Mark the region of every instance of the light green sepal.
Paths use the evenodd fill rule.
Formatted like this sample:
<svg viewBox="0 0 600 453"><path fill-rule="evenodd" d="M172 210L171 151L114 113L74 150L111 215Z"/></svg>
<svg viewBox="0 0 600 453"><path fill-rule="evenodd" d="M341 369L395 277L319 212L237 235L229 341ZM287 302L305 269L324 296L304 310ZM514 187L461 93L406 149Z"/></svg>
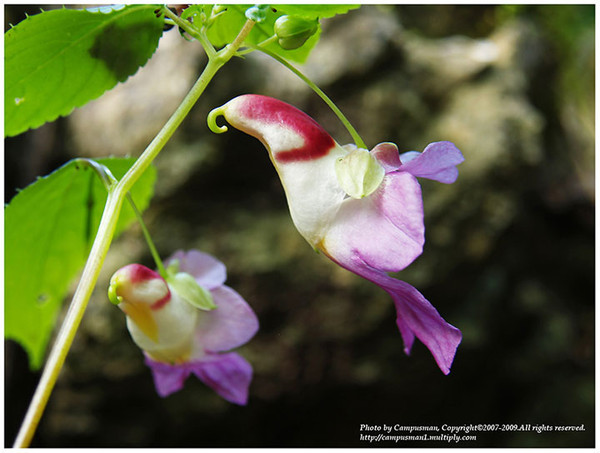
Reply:
<svg viewBox="0 0 600 453"><path fill-rule="evenodd" d="M209 291L208 291L197 283L193 276L184 272L178 272L178 273L168 275L166 280L172 291L187 302L197 308L203 310L212 310L217 308Z"/></svg>
<svg viewBox="0 0 600 453"><path fill-rule="evenodd" d="M335 164L335 169L338 182L344 191L352 198L359 199L366 197L375 191L380 185L385 175L385 170L367 150L361 148L357 148L344 157L337 160Z"/></svg>

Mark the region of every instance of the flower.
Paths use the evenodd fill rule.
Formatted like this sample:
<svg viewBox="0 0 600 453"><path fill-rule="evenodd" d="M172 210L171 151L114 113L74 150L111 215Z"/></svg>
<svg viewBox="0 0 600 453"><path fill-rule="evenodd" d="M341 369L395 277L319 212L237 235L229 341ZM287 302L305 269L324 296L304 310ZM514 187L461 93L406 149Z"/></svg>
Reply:
<svg viewBox="0 0 600 453"><path fill-rule="evenodd" d="M442 372L448 374L462 336L459 330L445 321L419 291L407 283L391 277L387 273L401 271L421 254L424 242L423 207L421 189L416 177L428 178L444 183L453 183L459 175L456 166L465 160L459 150L450 142L437 142L429 144L422 153L412 151L400 155L394 143L380 143L369 152L352 145L340 146L313 119L294 107L276 99L258 95L242 95L213 110L208 117L210 127L217 132L226 132L227 126L216 126L216 117L222 115L234 127L259 139L266 147L283 184L293 222L300 233L313 247L342 267L378 285L392 296L397 312L397 324L405 345L405 352L409 354L416 336L428 347Z"/></svg>
<svg viewBox="0 0 600 453"><path fill-rule="evenodd" d="M224 264L208 254L195 250L177 251L164 263L168 266L166 279L153 270L138 264L130 264L118 270L111 278L108 297L126 314L127 326L134 341L144 352L146 365L150 367L158 394L164 397L181 389L186 379L193 374L227 401L245 406L248 396L248 389L252 376L252 367L240 354L228 351L244 344L252 338L258 329L257 317L247 303L237 292L225 285L226 271Z"/></svg>

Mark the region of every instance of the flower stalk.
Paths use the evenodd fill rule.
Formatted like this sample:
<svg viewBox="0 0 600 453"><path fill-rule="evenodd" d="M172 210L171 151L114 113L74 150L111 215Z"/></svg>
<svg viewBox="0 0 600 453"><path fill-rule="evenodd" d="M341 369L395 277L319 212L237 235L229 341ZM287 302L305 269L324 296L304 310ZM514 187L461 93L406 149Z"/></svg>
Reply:
<svg viewBox="0 0 600 453"><path fill-rule="evenodd" d="M63 323L59 331L55 342L50 352L39 382L14 444L15 448L28 447L31 442L72 343L98 278L101 269L113 238L120 211L129 191L161 151L197 101L219 69L233 57L252 29L255 22L248 20L234 41L213 55L209 55L209 60L202 73L182 102L156 136L121 180L110 186L107 200L96 236L79 282Z"/></svg>

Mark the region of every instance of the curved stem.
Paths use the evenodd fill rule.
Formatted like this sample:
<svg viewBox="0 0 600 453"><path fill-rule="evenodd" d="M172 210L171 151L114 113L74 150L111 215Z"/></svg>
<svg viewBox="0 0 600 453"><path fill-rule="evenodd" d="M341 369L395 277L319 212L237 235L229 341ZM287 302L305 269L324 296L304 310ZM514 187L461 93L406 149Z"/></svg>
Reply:
<svg viewBox="0 0 600 453"><path fill-rule="evenodd" d="M48 358L41 377L13 447L26 447L30 444L74 338L98 278L102 266L112 240L121 208L127 193L152 162L189 112L210 81L221 67L234 56L236 51L243 42L254 25L254 21L247 21L235 40L212 57L197 81L174 113L142 154L121 180L116 184L111 185L98 230L80 280L67 313Z"/></svg>
<svg viewBox="0 0 600 453"><path fill-rule="evenodd" d="M166 278L167 274L165 268L143 219L142 215L136 205L130 192L127 192L126 197L136 217L159 272L162 277ZM107 191L110 192L112 185L117 184L118 181L107 166L100 164L92 159L88 158L77 158L73 160L77 164L85 165L93 170L100 179Z"/></svg>
<svg viewBox="0 0 600 453"><path fill-rule="evenodd" d="M209 58L214 57L216 53L215 49L205 35L197 30L194 26L174 13L165 5L162 10L166 17L172 20L175 24L201 43L206 53Z"/></svg>
<svg viewBox="0 0 600 453"><path fill-rule="evenodd" d="M326 104L327 104L340 120L352 137L357 147L367 149L368 148L363 140L350 122L332 100L313 82L299 70L292 65L286 60L278 55L262 47L250 45L251 48L262 52L276 60L290 70L302 80L321 97Z"/></svg>

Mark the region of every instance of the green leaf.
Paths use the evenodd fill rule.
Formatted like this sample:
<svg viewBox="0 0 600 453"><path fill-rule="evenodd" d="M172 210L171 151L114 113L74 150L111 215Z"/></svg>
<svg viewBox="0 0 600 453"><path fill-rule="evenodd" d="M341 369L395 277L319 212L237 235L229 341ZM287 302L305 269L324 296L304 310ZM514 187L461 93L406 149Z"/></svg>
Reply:
<svg viewBox="0 0 600 453"><path fill-rule="evenodd" d="M261 21L255 24L247 39L248 43L256 45L261 43L275 35L274 26L277 19L283 15L292 15L307 19L327 18L339 14L345 13L351 9L359 7L361 5L271 5L267 10L261 10ZM252 5L229 4L227 5L219 5L219 9L226 8L217 15L209 26L207 35L210 41L217 47L225 46L233 41L245 23L247 10L256 8ZM268 50L279 55L287 60L301 63L305 62L310 52L319 40L320 28L299 48L290 50L283 49L276 40L265 46ZM195 15L199 20L203 12L205 18L211 15L207 13L206 5L188 7L185 13L185 17L191 17Z"/></svg>
<svg viewBox="0 0 600 453"><path fill-rule="evenodd" d="M245 11L252 5L227 5L227 11L218 16L213 24L209 29L208 36L212 43L218 47L225 45L233 41L246 21ZM274 25L277 18L284 14L270 9L266 12L266 17L262 22L255 24L248 37L247 41L252 44L259 44L268 39L274 35ZM266 48L288 60L301 63L306 60L310 52L317 42L320 34L320 28L303 46L298 49L290 50L283 50L276 41L266 46Z"/></svg>
<svg viewBox="0 0 600 453"><path fill-rule="evenodd" d="M316 19L329 18L339 14L344 14L353 9L358 9L361 5L357 4L353 5L339 5L335 4L325 5L314 4L316 5L302 4L288 4L284 5L272 5L279 13L300 17L306 19Z"/></svg>
<svg viewBox="0 0 600 453"><path fill-rule="evenodd" d="M132 5L119 8L102 8L95 11L64 9L46 11L27 18L5 33L5 136L13 136L69 113L76 107L81 106L122 82L144 65L155 51L164 26L164 18L157 18L154 12L156 5Z"/></svg>
<svg viewBox="0 0 600 453"><path fill-rule="evenodd" d="M106 190L95 173L88 167L71 161L46 177L41 178L18 193L5 209L5 337L18 341L28 353L31 367L36 370L40 366L61 305L69 289L69 284L84 265L97 230L107 196ZM131 193L138 208L142 210L147 207L152 196L156 172L151 166L133 187ZM134 162L133 158L97 159L100 164L106 165L119 180ZM136 217L129 205L125 203L119 217L116 234L123 231Z"/></svg>

